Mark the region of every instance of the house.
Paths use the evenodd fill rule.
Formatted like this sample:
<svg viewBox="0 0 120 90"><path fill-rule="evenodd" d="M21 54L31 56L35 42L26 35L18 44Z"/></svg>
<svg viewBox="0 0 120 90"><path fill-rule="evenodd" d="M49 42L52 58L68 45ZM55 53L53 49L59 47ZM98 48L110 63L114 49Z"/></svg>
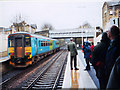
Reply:
<svg viewBox="0 0 120 90"><path fill-rule="evenodd" d="M11 25L11 27L13 31L15 30L15 32L24 32L35 33L36 29L37 29L37 25L35 24L28 25L30 24L28 24L24 21L17 23L13 23L13 25ZM13 29L14 29L14 30L13 30Z"/></svg>

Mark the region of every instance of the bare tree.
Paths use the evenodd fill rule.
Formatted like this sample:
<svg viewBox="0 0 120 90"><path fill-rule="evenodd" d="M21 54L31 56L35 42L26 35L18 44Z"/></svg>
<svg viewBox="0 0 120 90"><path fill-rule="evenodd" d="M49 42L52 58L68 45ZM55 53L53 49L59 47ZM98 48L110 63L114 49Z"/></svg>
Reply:
<svg viewBox="0 0 120 90"><path fill-rule="evenodd" d="M42 25L41 29L44 30L53 30L53 26L51 24L47 23L46 23Z"/></svg>
<svg viewBox="0 0 120 90"><path fill-rule="evenodd" d="M79 28L91 28L91 26L88 22L84 22L84 24L79 26Z"/></svg>

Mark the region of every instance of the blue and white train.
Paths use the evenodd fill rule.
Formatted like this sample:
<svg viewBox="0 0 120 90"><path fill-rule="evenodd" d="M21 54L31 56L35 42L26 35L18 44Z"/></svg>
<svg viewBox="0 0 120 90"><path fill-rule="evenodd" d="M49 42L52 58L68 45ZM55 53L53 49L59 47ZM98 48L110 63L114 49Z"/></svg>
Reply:
<svg viewBox="0 0 120 90"><path fill-rule="evenodd" d="M52 39L38 35L32 34L25 32L17 32L19 33L10 34L8 37L8 45L7 49L8 47L7 52L9 57L10 63L12 66L17 67L25 67L32 64L37 62L38 61L40 57L45 56L46 56L59 50L60 49L60 45L58 40Z"/></svg>

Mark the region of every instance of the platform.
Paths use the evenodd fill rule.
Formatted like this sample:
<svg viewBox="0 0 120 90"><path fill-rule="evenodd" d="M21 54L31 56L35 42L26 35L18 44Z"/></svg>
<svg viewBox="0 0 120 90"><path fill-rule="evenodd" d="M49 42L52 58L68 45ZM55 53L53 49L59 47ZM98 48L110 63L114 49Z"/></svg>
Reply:
<svg viewBox="0 0 120 90"><path fill-rule="evenodd" d="M5 57L0 58L0 63L7 61L9 58L7 56Z"/></svg>
<svg viewBox="0 0 120 90"><path fill-rule="evenodd" d="M90 75L89 75L88 71L84 71L85 67L84 63L83 65L83 60L80 59L84 59L82 55L82 58L81 58L78 56L82 54L77 55L77 68L78 66L79 70L73 70L75 69L71 70L70 67L70 54L69 52L68 56L67 60L68 59L65 73L64 78L63 84L62 88L75 88L90 89L97 89L97 87L94 82ZM79 53L81 53L80 51Z"/></svg>

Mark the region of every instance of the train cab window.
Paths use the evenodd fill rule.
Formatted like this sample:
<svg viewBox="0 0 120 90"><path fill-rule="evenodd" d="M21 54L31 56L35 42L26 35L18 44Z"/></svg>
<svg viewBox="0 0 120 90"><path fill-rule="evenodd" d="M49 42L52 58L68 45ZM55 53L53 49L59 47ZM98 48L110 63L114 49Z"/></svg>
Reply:
<svg viewBox="0 0 120 90"><path fill-rule="evenodd" d="M27 47L31 46L31 42L30 37L25 37L25 47Z"/></svg>
<svg viewBox="0 0 120 90"><path fill-rule="evenodd" d="M16 47L22 47L22 43L20 42L22 42L22 38L17 38L15 39Z"/></svg>
<svg viewBox="0 0 120 90"><path fill-rule="evenodd" d="M9 47L14 47L14 43L13 39L10 39L9 42Z"/></svg>

